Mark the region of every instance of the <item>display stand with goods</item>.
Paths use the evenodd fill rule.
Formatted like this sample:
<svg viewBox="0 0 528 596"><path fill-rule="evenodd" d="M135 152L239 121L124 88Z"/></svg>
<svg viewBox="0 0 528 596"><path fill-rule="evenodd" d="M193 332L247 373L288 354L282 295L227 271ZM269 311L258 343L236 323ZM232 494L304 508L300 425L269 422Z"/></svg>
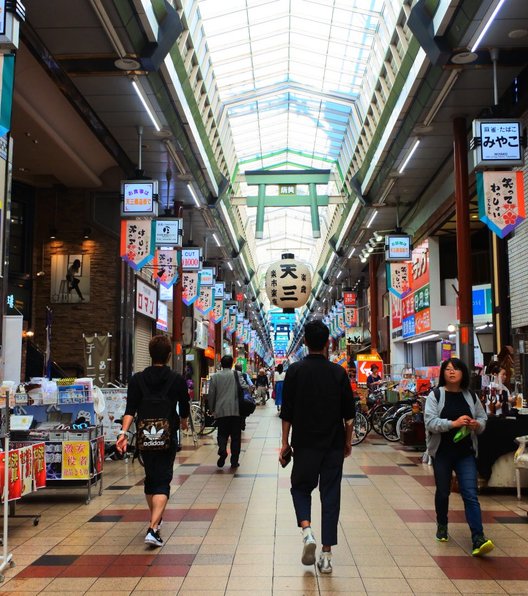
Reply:
<svg viewBox="0 0 528 596"><path fill-rule="evenodd" d="M26 417L26 425L21 425L17 431L13 433L14 447L21 448L32 446L35 442L44 443L46 467L46 485L56 488L63 487L86 487L86 504L92 500L92 486L98 482L99 486L98 494L102 495L103 483L104 442L102 422L104 407L99 398L94 403L94 390L92 379L86 379L60 380L55 383L44 379L33 379L26 390L16 394L14 408L15 418Z"/></svg>

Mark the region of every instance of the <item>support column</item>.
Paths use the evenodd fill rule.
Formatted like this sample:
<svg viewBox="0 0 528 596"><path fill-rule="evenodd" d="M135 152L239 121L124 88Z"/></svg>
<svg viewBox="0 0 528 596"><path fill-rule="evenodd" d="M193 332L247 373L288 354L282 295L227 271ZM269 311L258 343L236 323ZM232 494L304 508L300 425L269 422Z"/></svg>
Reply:
<svg viewBox="0 0 528 596"><path fill-rule="evenodd" d="M377 259L372 255L369 261L369 283L370 305L370 320L371 342L371 352L377 352L378 348L378 299L377 276Z"/></svg>
<svg viewBox="0 0 528 596"><path fill-rule="evenodd" d="M454 147L455 200L456 208L457 267L458 275L460 323L459 328L459 351L460 357L467 365L471 372L474 364L474 354L472 300L471 247L469 209L467 128L465 119L461 117L453 120Z"/></svg>
<svg viewBox="0 0 528 596"><path fill-rule="evenodd" d="M263 239L264 218L265 210L265 206L266 184L259 184L258 189L258 198L256 220L256 226L255 239Z"/></svg>
<svg viewBox="0 0 528 596"><path fill-rule="evenodd" d="M313 234L313 238L320 238L321 234L320 229L320 223L318 207L317 196L317 189L315 183L309 183L310 201L310 207L311 219Z"/></svg>
<svg viewBox="0 0 528 596"><path fill-rule="evenodd" d="M178 279L177 283L173 285L173 326L172 330L173 352L173 370L178 373L183 374L184 370L183 332L182 334L183 313L182 292L182 276L183 272L181 258L178 268ZM174 201L174 217L183 217L182 210L182 203Z"/></svg>
<svg viewBox="0 0 528 596"><path fill-rule="evenodd" d="M222 321L218 322L220 323L215 324L215 364L216 368L218 368L222 356L223 338Z"/></svg>

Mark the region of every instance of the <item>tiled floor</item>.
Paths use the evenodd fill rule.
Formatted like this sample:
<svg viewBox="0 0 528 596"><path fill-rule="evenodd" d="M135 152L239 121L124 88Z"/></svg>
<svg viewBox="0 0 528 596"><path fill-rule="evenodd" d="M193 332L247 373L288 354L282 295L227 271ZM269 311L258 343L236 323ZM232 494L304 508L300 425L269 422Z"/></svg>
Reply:
<svg viewBox="0 0 528 596"><path fill-rule="evenodd" d="M86 506L81 492L48 490L26 499L17 509L18 513L42 512L40 526L33 527L30 520L12 519L10 541L16 567L6 571L6 581L0 585L0 593L25 595L53 592L64 594L135 594L280 595L345 593L350 594L528 594L528 519L513 494L481 497L487 533L497 544L492 556L477 560L468 555L470 541L459 495L453 495L451 505L450 543L437 543L434 539L435 524L431 468L422 464L419 454L400 445L386 444L374 433L345 462L339 544L334 550L334 574L320 577L313 568L300 564L301 538L295 522L289 491L289 469L283 470L277 463L280 423L271 404L258 410L248 421L240 467L235 473L227 467L217 471L214 437L205 437L196 449L186 437L184 448L178 455L174 479L174 488L162 530L165 546L154 551L142 543L148 522L142 487L142 469L137 463L105 462L105 492ZM314 529L319 534L319 498L314 492Z"/></svg>

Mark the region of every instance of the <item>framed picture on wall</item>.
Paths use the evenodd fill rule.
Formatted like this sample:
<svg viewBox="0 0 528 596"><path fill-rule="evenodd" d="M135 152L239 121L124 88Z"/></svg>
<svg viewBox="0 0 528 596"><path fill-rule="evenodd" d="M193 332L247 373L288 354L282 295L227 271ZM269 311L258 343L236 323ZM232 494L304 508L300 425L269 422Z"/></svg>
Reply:
<svg viewBox="0 0 528 596"><path fill-rule="evenodd" d="M51 303L67 303L76 304L90 301L90 256L79 254L62 254L60 255L52 255L51 260L51 293L50 297Z"/></svg>

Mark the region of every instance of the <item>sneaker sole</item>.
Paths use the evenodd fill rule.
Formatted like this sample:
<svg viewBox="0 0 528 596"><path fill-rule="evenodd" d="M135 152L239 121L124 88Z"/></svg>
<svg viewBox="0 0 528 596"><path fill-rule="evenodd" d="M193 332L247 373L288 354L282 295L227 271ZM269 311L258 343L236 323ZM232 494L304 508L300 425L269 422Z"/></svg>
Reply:
<svg viewBox="0 0 528 596"><path fill-rule="evenodd" d="M308 565L306 566L314 565L316 560L316 542L312 542L305 545L303 549L302 557L301 561L303 565Z"/></svg>
<svg viewBox="0 0 528 596"><path fill-rule="evenodd" d="M449 538L450 537L446 538L440 538L436 537L436 541L441 542L448 542Z"/></svg>
<svg viewBox="0 0 528 596"><path fill-rule="evenodd" d="M490 552L494 549L494 544L490 541L492 540L489 540L483 544L479 549L472 552L472 556L479 556L484 555Z"/></svg>
<svg viewBox="0 0 528 596"><path fill-rule="evenodd" d="M161 543L155 540L156 539L145 538L144 542L147 544L158 547L164 546L162 541Z"/></svg>
<svg viewBox="0 0 528 596"><path fill-rule="evenodd" d="M331 574L333 570L332 568L328 569L322 569L318 564L318 569L321 574Z"/></svg>

